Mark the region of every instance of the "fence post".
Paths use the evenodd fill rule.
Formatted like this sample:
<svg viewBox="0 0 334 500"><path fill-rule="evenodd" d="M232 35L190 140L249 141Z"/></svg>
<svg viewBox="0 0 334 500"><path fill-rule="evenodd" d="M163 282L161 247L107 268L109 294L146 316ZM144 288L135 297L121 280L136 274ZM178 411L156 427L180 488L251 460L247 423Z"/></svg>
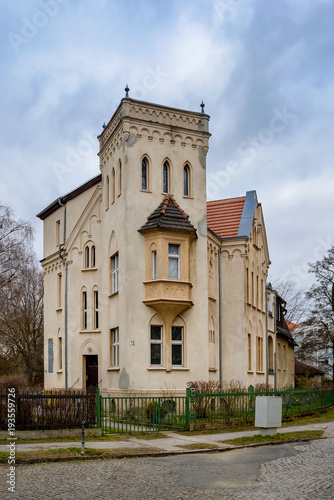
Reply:
<svg viewBox="0 0 334 500"><path fill-rule="evenodd" d="M98 387L96 390L96 404L97 422L97 428L101 428L101 400L100 391Z"/></svg>
<svg viewBox="0 0 334 500"><path fill-rule="evenodd" d="M190 388L187 388L186 391L186 396L185 421L185 430L189 430L189 425L190 407Z"/></svg>
<svg viewBox="0 0 334 500"><path fill-rule="evenodd" d="M255 404L254 389L253 385L248 386L249 402L250 416L254 417L255 415Z"/></svg>

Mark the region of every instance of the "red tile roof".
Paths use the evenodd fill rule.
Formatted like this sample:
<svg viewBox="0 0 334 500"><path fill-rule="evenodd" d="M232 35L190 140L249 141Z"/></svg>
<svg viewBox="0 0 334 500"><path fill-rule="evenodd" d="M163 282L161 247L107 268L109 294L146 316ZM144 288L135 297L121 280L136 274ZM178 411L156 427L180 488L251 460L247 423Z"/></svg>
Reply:
<svg viewBox="0 0 334 500"><path fill-rule="evenodd" d="M236 237L238 234L239 227L246 197L246 196L207 202L207 224L208 228L221 238L225 238Z"/></svg>

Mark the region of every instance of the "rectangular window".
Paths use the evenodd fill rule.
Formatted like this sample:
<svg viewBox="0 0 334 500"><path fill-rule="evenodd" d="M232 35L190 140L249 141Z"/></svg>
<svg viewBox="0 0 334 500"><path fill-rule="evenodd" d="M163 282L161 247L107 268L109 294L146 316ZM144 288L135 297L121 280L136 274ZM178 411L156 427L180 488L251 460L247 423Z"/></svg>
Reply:
<svg viewBox="0 0 334 500"><path fill-rule="evenodd" d="M57 307L59 310L62 306L61 294L62 290L62 274L58 274L57 277Z"/></svg>
<svg viewBox="0 0 334 500"><path fill-rule="evenodd" d="M157 253L156 251L152 251L152 279L157 279Z"/></svg>
<svg viewBox="0 0 334 500"><path fill-rule="evenodd" d="M152 325L151 324L150 337L150 364L153 365L162 365L162 326Z"/></svg>
<svg viewBox="0 0 334 500"><path fill-rule="evenodd" d="M114 293L118 292L118 276L119 266L118 257L118 253L111 258L112 264L112 283L111 290L112 288L112 293Z"/></svg>
<svg viewBox="0 0 334 500"><path fill-rule="evenodd" d="M58 370L62 370L62 337L58 337Z"/></svg>
<svg viewBox="0 0 334 500"><path fill-rule="evenodd" d="M83 330L86 330L87 328L87 293L85 290L82 295L82 299L83 321L83 325L82 323Z"/></svg>
<svg viewBox="0 0 334 500"><path fill-rule="evenodd" d="M53 373L53 340L52 338L48 338L48 373Z"/></svg>
<svg viewBox="0 0 334 500"><path fill-rule="evenodd" d="M247 266L246 271L246 293L247 303L249 303L249 270Z"/></svg>
<svg viewBox="0 0 334 500"><path fill-rule="evenodd" d="M259 308L259 278L260 277L256 276L256 307Z"/></svg>
<svg viewBox="0 0 334 500"><path fill-rule="evenodd" d="M282 344L278 343L277 348L277 369L280 370L281 368L281 345Z"/></svg>
<svg viewBox="0 0 334 500"><path fill-rule="evenodd" d="M263 370L263 340L261 337L257 337L257 370L258 372L262 372Z"/></svg>
<svg viewBox="0 0 334 500"><path fill-rule="evenodd" d="M180 268L179 263L180 255L179 257L180 249L180 245L170 244L169 245L169 279L180 279Z"/></svg>
<svg viewBox="0 0 334 500"><path fill-rule="evenodd" d="M98 291L94 291L94 329L98 329L99 327L99 318L98 301Z"/></svg>
<svg viewBox="0 0 334 500"><path fill-rule="evenodd" d="M56 245L59 246L61 242L60 237L60 220L59 220L57 221L56 222Z"/></svg>
<svg viewBox="0 0 334 500"><path fill-rule="evenodd" d="M286 370L286 345L283 344L283 370Z"/></svg>
<svg viewBox="0 0 334 500"><path fill-rule="evenodd" d="M262 278L261 280L261 310L265 309L264 308L264 282Z"/></svg>
<svg viewBox="0 0 334 500"><path fill-rule="evenodd" d="M251 334L248 334L248 370L251 371L252 369L252 364L251 341Z"/></svg>
<svg viewBox="0 0 334 500"><path fill-rule="evenodd" d="M252 272L251 275L251 302L253 306L254 304L255 297L254 294L254 272Z"/></svg>
<svg viewBox="0 0 334 500"><path fill-rule="evenodd" d="M172 326L172 365L177 366L182 366L183 364L183 327L176 326Z"/></svg>
<svg viewBox="0 0 334 500"><path fill-rule="evenodd" d="M110 355L111 361L111 366L114 367L119 367L119 330L120 329L116 328L111 330L111 351Z"/></svg>

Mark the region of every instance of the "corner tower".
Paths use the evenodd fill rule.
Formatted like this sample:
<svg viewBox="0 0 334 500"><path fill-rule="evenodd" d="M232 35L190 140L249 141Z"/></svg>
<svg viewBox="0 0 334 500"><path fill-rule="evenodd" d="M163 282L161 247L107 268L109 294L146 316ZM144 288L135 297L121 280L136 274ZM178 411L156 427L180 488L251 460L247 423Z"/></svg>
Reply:
<svg viewBox="0 0 334 500"><path fill-rule="evenodd" d="M208 347L206 180L206 159L209 137L209 115L186 111L139 101L125 97L99 137L100 147L99 155L102 178L102 225L104 262L109 262L109 272L103 274L103 307L102 330L110 333L104 336L103 365L108 366L107 377L103 377L103 387L117 393L149 387L158 392L167 386L183 392L187 381L194 379L207 379L209 375Z"/></svg>

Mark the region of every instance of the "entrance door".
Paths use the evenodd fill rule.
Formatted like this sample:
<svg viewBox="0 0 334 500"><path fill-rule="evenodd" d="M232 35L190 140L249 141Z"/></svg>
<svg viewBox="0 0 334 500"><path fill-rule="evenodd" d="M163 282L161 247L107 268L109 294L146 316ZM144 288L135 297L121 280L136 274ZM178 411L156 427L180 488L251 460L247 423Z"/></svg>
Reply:
<svg viewBox="0 0 334 500"><path fill-rule="evenodd" d="M91 386L97 387L98 383L98 356L96 355L86 355L86 387L87 389Z"/></svg>

